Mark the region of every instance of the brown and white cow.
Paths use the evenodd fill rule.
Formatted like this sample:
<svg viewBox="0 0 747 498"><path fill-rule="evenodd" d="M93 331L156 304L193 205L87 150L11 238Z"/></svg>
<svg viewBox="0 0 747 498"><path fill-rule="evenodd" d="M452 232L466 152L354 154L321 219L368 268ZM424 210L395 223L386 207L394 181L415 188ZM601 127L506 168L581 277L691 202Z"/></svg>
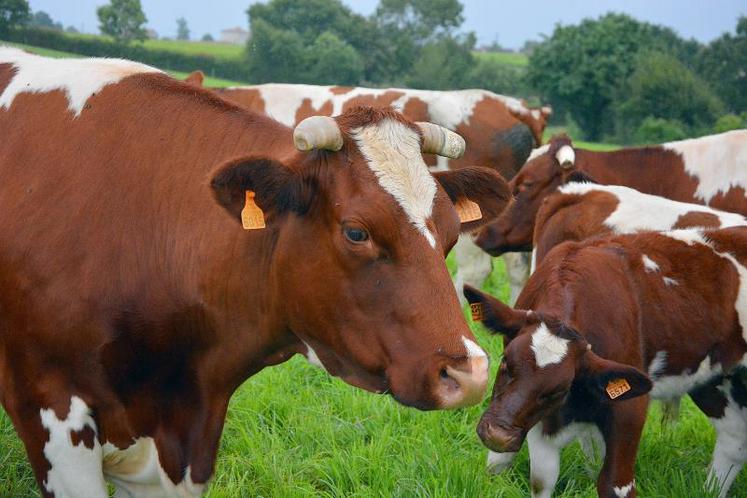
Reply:
<svg viewBox="0 0 747 498"><path fill-rule="evenodd" d="M455 131L466 139L466 150L463 157L454 159L426 154L426 162L439 171L477 165L496 169L507 179L512 178L525 162L533 148L541 145L543 132L551 112L549 107L534 109L527 106L524 101L483 90L432 91L395 88L386 89L290 84L266 84L213 90L221 96L245 108L264 113L291 127L311 115L335 116L357 105L369 105L379 107L393 106L413 121L429 121ZM455 249L457 268L455 284L460 294L463 283L480 286L492 269L491 258L477 247L469 236L461 237ZM525 259L513 254L505 258L510 274L523 282L526 271ZM200 72L195 72L187 79L194 84L201 84Z"/></svg>
<svg viewBox="0 0 747 498"><path fill-rule="evenodd" d="M516 452L526 437L530 450L532 495L536 497L550 497L558 475L560 450L579 435L593 433L603 442L604 463L596 485L600 497L629 498L636 496L634 471L637 449L647 410L649 390L652 398L668 400L688 394L715 425L718 435L708 479L720 485L723 497L747 458L747 400L744 374L747 363L747 227L735 227L718 230L685 229L666 232L649 232L561 244L549 252L530 279L513 309L470 287L464 292L488 327L504 335L504 355L490 405L479 422L478 433L489 449L498 452Z"/></svg>
<svg viewBox="0 0 747 498"><path fill-rule="evenodd" d="M457 155L461 149L459 136L430 123L415 124L394 111L361 107L334 118L314 117L291 129L264 116L252 113L143 65L118 59L54 60L0 47L0 242L0 398L22 439L44 497L107 497L106 476L124 496L199 496L211 475L229 398L246 378L299 352L352 385L393 396L401 403L423 409L451 408L479 402L487 383L487 358L465 323L443 259L462 231L500 213L509 194L504 181L492 169L470 168L431 175L423 161L420 150ZM461 225L453 203L477 202L484 219Z"/></svg>

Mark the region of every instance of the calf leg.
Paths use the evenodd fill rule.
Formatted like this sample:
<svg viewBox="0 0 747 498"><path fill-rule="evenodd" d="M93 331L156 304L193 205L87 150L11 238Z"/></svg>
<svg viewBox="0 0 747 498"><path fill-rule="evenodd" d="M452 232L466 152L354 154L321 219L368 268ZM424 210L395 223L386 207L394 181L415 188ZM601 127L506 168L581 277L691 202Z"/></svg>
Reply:
<svg viewBox="0 0 747 498"><path fill-rule="evenodd" d="M503 256L510 288L510 305L514 304L527 281L529 274L529 257L528 253L505 253Z"/></svg>
<svg viewBox="0 0 747 498"><path fill-rule="evenodd" d="M730 487L747 459L747 414L745 410L747 403L747 390L738 375L723 379L720 383L712 383L693 392L691 396L698 406L710 419L717 433L716 443L711 463L709 469L707 485L718 486L720 491L719 496L723 498L727 496Z"/></svg>
<svg viewBox="0 0 747 498"><path fill-rule="evenodd" d="M558 478L560 465L560 451L563 448L550 438L545 437L542 433L542 424L540 423L531 428L527 435L527 441L530 459L530 474L531 492L533 498L550 498Z"/></svg>
<svg viewBox="0 0 747 498"><path fill-rule="evenodd" d="M497 474L501 473L509 467L513 461L517 453L513 452L500 453L491 451L489 451L487 459L487 468L490 473Z"/></svg>
<svg viewBox="0 0 747 498"><path fill-rule="evenodd" d="M481 288L483 283L489 275L492 269L492 263L490 255L481 250L473 241L469 234L462 234L454 248L457 265L457 272L455 278L455 286L462 305L466 303L462 289L465 283L477 288Z"/></svg>

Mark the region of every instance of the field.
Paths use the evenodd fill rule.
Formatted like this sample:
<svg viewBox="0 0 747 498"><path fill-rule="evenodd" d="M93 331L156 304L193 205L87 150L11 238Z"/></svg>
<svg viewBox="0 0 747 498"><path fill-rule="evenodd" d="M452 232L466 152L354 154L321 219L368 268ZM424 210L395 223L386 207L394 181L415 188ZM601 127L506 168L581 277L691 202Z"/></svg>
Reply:
<svg viewBox="0 0 747 498"><path fill-rule="evenodd" d="M450 412L420 412L399 406L389 398L359 391L307 364L303 358L297 357L286 363L266 370L245 382L231 400L214 479L207 494L209 498L272 497L421 497L437 498L480 497L523 497L529 495L529 464L525 447L511 469L497 476L487 474L484 463L487 452L475 434L475 426L486 405ZM715 437L708 421L688 399L684 401L680 419L674 426L662 427L658 404L653 404L637 460L637 486L640 496L689 498L716 496L702 490ZM0 498L22 498L39 496L21 444L7 416L0 409ZM575 443L564 452L555 497L596 497L595 477L599 469L599 462L588 461ZM480 343L489 351L492 359L491 371L493 377L501 356L501 340L472 324ZM507 299L508 292L502 260L495 260L495 268L485 288L500 298ZM732 490L731 496L747 496L747 475L741 474ZM51 57L70 57L74 54L32 47L23 47ZM601 149L616 148L611 144L575 143L581 147ZM210 87L238 83L208 78Z"/></svg>
<svg viewBox="0 0 747 498"><path fill-rule="evenodd" d="M501 64L518 67L526 67L528 64L528 59L526 55L521 53L503 52L482 52L476 51L472 53L479 59L481 58L493 60Z"/></svg>

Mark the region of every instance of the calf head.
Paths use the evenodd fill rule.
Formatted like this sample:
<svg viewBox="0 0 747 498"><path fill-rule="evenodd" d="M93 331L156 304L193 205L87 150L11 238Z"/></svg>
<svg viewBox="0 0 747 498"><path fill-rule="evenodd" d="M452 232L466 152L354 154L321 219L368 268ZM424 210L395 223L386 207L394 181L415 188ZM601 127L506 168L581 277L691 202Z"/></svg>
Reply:
<svg viewBox="0 0 747 498"><path fill-rule="evenodd" d="M491 255L497 256L506 252L531 251L535 217L544 199L566 181L575 168L575 153L569 138L562 136L553 138L546 148L546 152L535 155L540 149L536 151L509 184L514 199L502 214L478 233L475 240L476 244Z"/></svg>
<svg viewBox="0 0 747 498"><path fill-rule="evenodd" d="M211 182L216 199L238 220L245 205L245 191L253 191L257 205L265 214L267 227L259 231L271 244L269 283L273 290L273 305L280 307L283 324L305 344L308 358L349 383L375 392L389 392L400 402L423 409L459 407L480 402L487 384L487 356L477 345L463 317L443 259L462 231L474 228L501 213L509 196L507 185L497 173L485 168L472 168L432 175L423 161L421 151L458 157L464 144L458 135L429 123L414 124L390 109L355 108L336 118L316 116L299 123L294 132L295 145L300 151L283 163L270 158L243 158L224 166ZM471 202L479 206L483 217L462 224L456 208Z"/></svg>
<svg viewBox="0 0 747 498"><path fill-rule="evenodd" d="M617 402L646 394L652 387L650 379L638 370L630 366L601 358L592 351L590 345L580 334L557 319L530 311L512 309L499 301L467 285L463 291L471 305L480 308L484 323L489 329L504 335L504 354L494 386L491 403L478 424L477 432L484 444L495 452L518 452L529 429L562 406L574 392L598 403Z"/></svg>

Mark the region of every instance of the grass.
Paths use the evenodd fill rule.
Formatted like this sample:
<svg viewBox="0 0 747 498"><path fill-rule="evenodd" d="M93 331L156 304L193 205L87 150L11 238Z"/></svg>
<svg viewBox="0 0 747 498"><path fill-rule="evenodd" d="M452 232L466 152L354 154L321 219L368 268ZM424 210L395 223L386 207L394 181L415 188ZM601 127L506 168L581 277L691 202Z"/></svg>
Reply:
<svg viewBox="0 0 747 498"><path fill-rule="evenodd" d="M529 466L526 448L520 452L513 467L497 477L485 472L486 450L475 435L475 425L487 402L483 406L449 412L421 412L399 406L388 397L374 395L351 387L313 367L299 356L286 363L266 370L248 380L231 399L214 478L207 494L208 498L271 497L421 497L426 498L480 497L520 498L529 495ZM659 407L653 404L637 460L637 483L640 496L691 498L710 496L701 490L714 442L714 433L705 417L686 399L679 422L674 427L661 427ZM0 496L20 498L39 496L21 445L6 415L0 411ZM555 497L596 497L595 479L600 465L587 460L576 442L563 452L560 477ZM493 376L501 353L501 339L487 334L480 325L472 325L481 344L491 353ZM487 290L505 298L508 292L502 261L496 260L495 270L486 285ZM732 490L732 496L747 495L747 477L740 475Z"/></svg>
<svg viewBox="0 0 747 498"><path fill-rule="evenodd" d="M505 65L520 67L526 67L528 64L528 59L525 54L513 52L486 52L474 51L473 54L478 59L489 59Z"/></svg>
<svg viewBox="0 0 747 498"><path fill-rule="evenodd" d="M0 40L0 45L6 45L20 48L39 55L55 58L69 58L82 57L77 54L39 47L17 43L4 41ZM210 87L216 87L239 86L249 84L244 82L234 81L205 76L204 85ZM184 79L189 73L170 70L166 70L169 74L178 79Z"/></svg>
<svg viewBox="0 0 747 498"><path fill-rule="evenodd" d="M588 150L601 151L609 151L621 148L620 145L608 143L591 142L580 140L578 140L573 132L562 126L548 126L545 130L543 139L544 137L545 143L553 136L560 133L566 133L573 141L574 146Z"/></svg>

